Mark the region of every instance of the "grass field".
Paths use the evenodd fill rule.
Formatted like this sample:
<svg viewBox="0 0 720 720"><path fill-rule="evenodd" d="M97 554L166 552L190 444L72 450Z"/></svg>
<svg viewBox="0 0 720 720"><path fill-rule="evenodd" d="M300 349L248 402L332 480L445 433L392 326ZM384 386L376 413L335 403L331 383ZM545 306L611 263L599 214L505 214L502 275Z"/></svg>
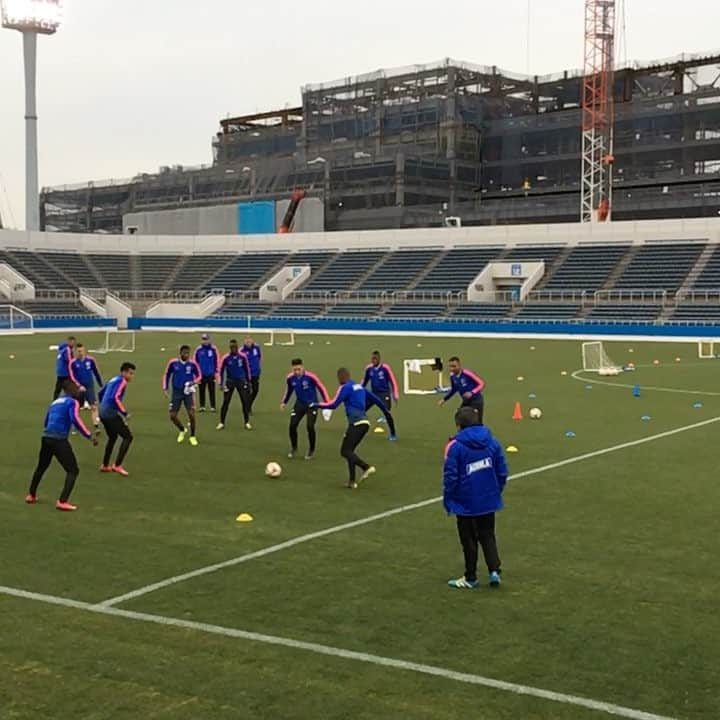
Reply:
<svg viewBox="0 0 720 720"><path fill-rule="evenodd" d="M638 364L637 372L608 381L643 388L640 399L627 387L591 385L568 376L580 365L580 342L555 341L330 337L300 337L296 348L268 347L254 432L243 430L237 405L224 434L214 431L216 416L199 416L199 447L177 446L159 383L165 362L180 340L197 341L193 335L138 334L137 375L126 396L136 440L127 462L129 479L98 474L99 450L75 437L82 472L73 498L81 510L68 516L51 508L62 481L57 465L46 475L38 507L22 504L54 378L50 336L0 337L0 370L4 392L0 516L0 715L1 719L163 719L182 720L394 718L418 719L605 718L613 708L576 705L571 695L638 710L637 717L717 718L720 714L719 524L719 424L708 424L510 480L498 528L505 583L499 591L451 592L444 583L463 570L453 522L436 502L307 541L150 592L98 613L97 603L177 575L242 556L299 537L439 496L442 446L453 431L454 404L438 409L434 397L403 397L396 413L400 439L395 445L384 435L369 435L360 450L380 471L355 493L344 489L345 471L337 452L345 423L338 412L330 424L320 422L317 459L287 461L287 419L278 406L290 358L297 354L334 389L335 367L347 363L358 376L376 346L400 373L403 358L459 355L487 380L486 421L503 443L521 450L508 458L514 475L720 417L719 365L698 359L695 345L607 344L611 358ZM510 420L515 400L545 411L540 422ZM103 375L110 376L125 355L98 356ZM377 657L442 668L435 676L413 666L382 665ZM269 459L283 463L283 478L270 481L262 472ZM46 602L59 597L90 604L74 607ZM186 623L184 627L159 625L145 615ZM274 644L278 639L318 644L321 648ZM10 596L7 587L52 598ZM252 512L253 523L235 523L239 512ZM484 677L522 687L488 687ZM266 637L233 636L234 629L261 634ZM543 699L533 688L564 695ZM336 649L371 655L343 657Z"/></svg>

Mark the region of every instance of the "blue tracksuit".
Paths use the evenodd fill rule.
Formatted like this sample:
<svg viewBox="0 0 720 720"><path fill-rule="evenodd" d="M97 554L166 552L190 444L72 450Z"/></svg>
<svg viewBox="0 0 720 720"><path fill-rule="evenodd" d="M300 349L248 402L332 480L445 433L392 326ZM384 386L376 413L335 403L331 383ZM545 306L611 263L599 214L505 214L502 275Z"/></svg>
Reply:
<svg viewBox="0 0 720 720"><path fill-rule="evenodd" d="M127 416L128 412L123 403L124 396L127 385L127 381L120 375L116 375L108 381L99 393L100 402L99 409L99 418L107 420L112 419L120 415Z"/></svg>
<svg viewBox="0 0 720 720"><path fill-rule="evenodd" d="M243 352L247 355L250 366L252 378L255 378L261 376L261 369L262 353L261 349L257 344L253 343L251 346L243 345Z"/></svg>
<svg viewBox="0 0 720 720"><path fill-rule="evenodd" d="M51 403L47 411L44 422L44 428L42 436L48 438L66 440L73 426L87 439L91 438L90 432L79 417L79 402L73 398L63 395Z"/></svg>
<svg viewBox="0 0 720 720"><path fill-rule="evenodd" d="M184 393L188 387L195 384L201 380L201 370L193 359L185 361L175 358L168 362L163 379L163 390L166 391L172 387L173 395L177 392Z"/></svg>
<svg viewBox="0 0 720 720"><path fill-rule="evenodd" d="M451 387L450 391L443 397L446 402L456 394L463 396L469 391L472 395L470 401L481 395L485 387L485 381L474 373L463 368L459 373L450 375Z"/></svg>
<svg viewBox="0 0 720 720"><path fill-rule="evenodd" d="M203 343L196 348L194 355L194 359L200 370L202 377L219 377L220 356L217 347L211 343Z"/></svg>
<svg viewBox="0 0 720 720"><path fill-rule="evenodd" d="M282 400L282 404L287 404L294 391L296 397L297 405L307 407L318 402L318 393L324 402L329 401L329 395L325 387L317 375L306 370L301 376L295 376L292 372L287 376L286 383L286 390Z"/></svg>
<svg viewBox="0 0 720 720"><path fill-rule="evenodd" d="M68 342L61 342L58 346L56 358L56 376L59 378L70 378L75 384L79 384L74 375L72 366L73 358L73 352Z"/></svg>
<svg viewBox="0 0 720 720"><path fill-rule="evenodd" d="M473 517L493 513L503 508L502 493L507 480L508 471L502 447L485 426L477 425L462 429L449 443L446 448L443 472L443 503L446 511L451 514Z"/></svg>
<svg viewBox="0 0 720 720"><path fill-rule="evenodd" d="M85 388L81 399L90 403L96 403L95 381L100 388L102 385L102 378L97 367L95 359L87 354L86 358L73 360L71 366L76 382Z"/></svg>
<svg viewBox="0 0 720 720"><path fill-rule="evenodd" d="M223 356L220 365L220 383L224 385L229 381L238 382L249 381L252 376L248 359L244 352L240 352L236 354L229 353Z"/></svg>
<svg viewBox="0 0 720 720"><path fill-rule="evenodd" d="M376 366L371 364L366 367L364 378L362 383L363 387L367 387L368 382L373 393L381 397L390 396L397 400L399 396L398 386L394 375L389 365L385 363L381 363Z"/></svg>
<svg viewBox="0 0 720 720"><path fill-rule="evenodd" d="M339 387L335 397L332 401L323 403L318 405L321 409L336 409L340 404L344 404L347 418L350 424L355 424L362 421L367 421L366 406L368 400L370 400L370 406L377 405L384 414L388 413L388 409L381 399L358 383L352 380L349 380Z"/></svg>

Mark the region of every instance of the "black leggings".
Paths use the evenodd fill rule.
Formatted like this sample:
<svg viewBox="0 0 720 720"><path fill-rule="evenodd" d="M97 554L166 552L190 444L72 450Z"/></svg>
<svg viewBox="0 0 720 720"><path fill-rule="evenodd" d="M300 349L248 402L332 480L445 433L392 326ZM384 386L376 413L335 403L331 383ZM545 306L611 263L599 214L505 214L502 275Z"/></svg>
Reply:
<svg viewBox="0 0 720 720"><path fill-rule="evenodd" d="M199 385L199 404L203 410L206 406L206 389L209 396L211 410L216 408L216 399L215 378L214 374L209 376L203 376Z"/></svg>
<svg viewBox="0 0 720 720"><path fill-rule="evenodd" d="M378 408L383 414L386 420L391 436L396 436L396 428L391 411L392 403L392 398L390 394L383 394L379 396L383 401L387 408L387 412L383 411L379 406ZM368 398L366 398L366 411L370 409L373 405L373 402Z"/></svg>
<svg viewBox="0 0 720 720"><path fill-rule="evenodd" d="M465 579L469 581L477 581L478 545L482 547L484 558L489 572L500 571L501 563L498 553L495 531L495 513L478 516L457 516L457 528L465 559Z"/></svg>
<svg viewBox="0 0 720 720"><path fill-rule="evenodd" d="M59 498L61 502L68 502L79 473L79 467L72 448L68 440L43 437L41 443L37 465L32 478L29 491L29 495L36 496L38 488L44 474L49 467L55 457L66 473L65 483Z"/></svg>
<svg viewBox="0 0 720 720"><path fill-rule="evenodd" d="M251 378L251 388L250 407L251 412L255 402L259 393L260 381L260 376L256 376Z"/></svg>
<svg viewBox="0 0 720 720"><path fill-rule="evenodd" d="M103 465L108 467L111 463L111 457L117 438L121 436L122 440L116 459L115 465L121 466L133 440L133 435L124 419L119 415L109 419L102 419L102 423L107 434L107 441L104 453Z"/></svg>
<svg viewBox="0 0 720 720"><path fill-rule="evenodd" d="M361 421L357 424L353 424L349 425L343 439L340 451L341 456L346 459L348 465L349 475L349 483L354 483L356 478L356 468L359 467L365 471L371 466L363 460L357 455L355 451L368 432L370 426L368 421Z"/></svg>
<svg viewBox="0 0 720 720"><path fill-rule="evenodd" d="M318 412L317 408L310 408L306 405L296 404L293 409L290 418L289 433L291 448L293 452L297 451L298 443L298 427L303 418L307 418L307 430L309 447L308 452L311 456L315 451L316 447L316 429L315 429Z"/></svg>
<svg viewBox="0 0 720 720"><path fill-rule="evenodd" d="M478 414L480 424L483 424L484 414L484 398L482 394L479 394L474 397L470 399L463 399L461 407L470 407L476 410Z"/></svg>
<svg viewBox="0 0 720 720"><path fill-rule="evenodd" d="M222 408L221 407L220 423L225 424L228 411L235 390L241 399L242 409L245 424L249 423L250 419L250 404L251 392L250 383L246 380L228 380L225 387Z"/></svg>

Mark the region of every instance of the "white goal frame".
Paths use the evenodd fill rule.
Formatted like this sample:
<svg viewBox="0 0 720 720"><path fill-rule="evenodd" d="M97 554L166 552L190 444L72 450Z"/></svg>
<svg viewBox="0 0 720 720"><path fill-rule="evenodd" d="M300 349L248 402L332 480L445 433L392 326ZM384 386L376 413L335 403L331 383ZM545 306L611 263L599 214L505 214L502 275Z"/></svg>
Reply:
<svg viewBox="0 0 720 720"><path fill-rule="evenodd" d="M32 334L34 331L34 320L31 314L11 304L2 304L0 307L0 316L5 317L6 314L8 319L7 323L8 327L3 327L4 323L0 324L0 334Z"/></svg>
<svg viewBox="0 0 720 720"><path fill-rule="evenodd" d="M417 374L416 368L431 367L436 365L437 359L406 359L403 363L403 391L405 395L432 395L437 393L437 389L427 390L412 388L412 376ZM443 370L436 370L436 388L443 386Z"/></svg>
<svg viewBox="0 0 720 720"><path fill-rule="evenodd" d="M595 372L602 376L617 376L622 372L622 368L613 362L605 350L604 345L602 340L582 343L582 359L584 372Z"/></svg>
<svg viewBox="0 0 720 720"><path fill-rule="evenodd" d="M290 347L295 346L295 331L292 329L279 329L259 330L255 329L254 334L265 333L269 335L269 339L263 344L268 347L279 346ZM278 336L287 339L278 339Z"/></svg>
<svg viewBox="0 0 720 720"><path fill-rule="evenodd" d="M136 348L136 331L132 330L107 330L105 334L104 344L98 348L91 349L90 353L105 354L112 352L134 352ZM121 345L119 342L113 342L113 339L117 339L120 336L130 339L130 343Z"/></svg>
<svg viewBox="0 0 720 720"><path fill-rule="evenodd" d="M718 343L714 340L707 341L698 341L698 355L699 359L715 359L719 356L715 348Z"/></svg>

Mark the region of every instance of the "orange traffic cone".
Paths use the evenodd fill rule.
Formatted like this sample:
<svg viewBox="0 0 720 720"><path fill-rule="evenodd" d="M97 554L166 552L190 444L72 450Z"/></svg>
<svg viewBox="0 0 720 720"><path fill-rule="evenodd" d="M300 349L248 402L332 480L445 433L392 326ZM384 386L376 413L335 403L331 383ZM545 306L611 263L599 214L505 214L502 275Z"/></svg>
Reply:
<svg viewBox="0 0 720 720"><path fill-rule="evenodd" d="M523 419L523 416L520 402L516 402L515 405L513 414L512 419L515 421L519 421Z"/></svg>

